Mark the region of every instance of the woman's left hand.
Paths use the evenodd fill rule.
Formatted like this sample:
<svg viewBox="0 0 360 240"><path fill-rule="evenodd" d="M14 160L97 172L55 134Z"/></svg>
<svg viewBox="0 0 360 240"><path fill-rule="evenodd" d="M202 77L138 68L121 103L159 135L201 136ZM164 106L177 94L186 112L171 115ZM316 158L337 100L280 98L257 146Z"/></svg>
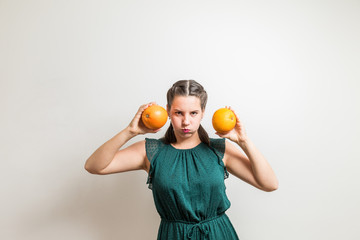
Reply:
<svg viewBox="0 0 360 240"><path fill-rule="evenodd" d="M246 141L248 139L245 130L244 126L240 120L238 116L235 112L230 106L226 106L226 108L230 109L235 115L236 119L236 124L234 128L230 131L223 133L215 132L218 136L222 138L226 138L239 144Z"/></svg>

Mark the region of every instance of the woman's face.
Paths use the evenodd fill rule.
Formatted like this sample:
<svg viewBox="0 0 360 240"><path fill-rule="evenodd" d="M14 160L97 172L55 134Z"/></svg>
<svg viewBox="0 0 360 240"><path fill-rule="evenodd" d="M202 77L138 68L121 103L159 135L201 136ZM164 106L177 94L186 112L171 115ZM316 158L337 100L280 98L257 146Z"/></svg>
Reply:
<svg viewBox="0 0 360 240"><path fill-rule="evenodd" d="M201 121L203 117L204 113L201 108L200 98L193 96L175 96L172 104L171 109L168 109L168 114L171 120L174 130L176 138L177 137L183 138L187 138L192 136L197 133Z"/></svg>

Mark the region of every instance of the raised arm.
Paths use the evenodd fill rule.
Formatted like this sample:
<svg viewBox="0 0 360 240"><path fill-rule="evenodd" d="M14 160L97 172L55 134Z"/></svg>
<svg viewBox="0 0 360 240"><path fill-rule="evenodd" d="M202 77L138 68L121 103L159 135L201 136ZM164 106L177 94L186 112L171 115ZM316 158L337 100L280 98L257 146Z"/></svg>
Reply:
<svg viewBox="0 0 360 240"><path fill-rule="evenodd" d="M276 190L278 187L278 181L276 176L273 170L268 162L255 145L247 136L243 125L234 111L232 112L236 115L237 121L235 128L229 132L224 134L216 133L218 135L229 139L235 143L242 148L246 155L245 155L233 144L229 142L226 142L224 159L224 163L227 168L229 172L248 183L264 191L270 192Z"/></svg>
<svg viewBox="0 0 360 240"><path fill-rule="evenodd" d="M145 147L145 140L140 141L120 150L121 147L132 138L140 134L151 133L156 133L161 129L151 130L145 127L141 120L141 114L147 107L156 103L152 102L147 104L142 105L129 125L124 129L102 145L88 158L84 166L87 171L93 174L98 174L102 175L143 169L143 170L147 171L148 166Z"/></svg>
<svg viewBox="0 0 360 240"><path fill-rule="evenodd" d="M273 170L270 165L265 158L250 139L246 140L248 141L237 144L245 151L246 155L243 154L235 145L230 142L226 141L225 153L224 158L224 163L230 173L259 189L268 192L275 191L278 187L278 181Z"/></svg>

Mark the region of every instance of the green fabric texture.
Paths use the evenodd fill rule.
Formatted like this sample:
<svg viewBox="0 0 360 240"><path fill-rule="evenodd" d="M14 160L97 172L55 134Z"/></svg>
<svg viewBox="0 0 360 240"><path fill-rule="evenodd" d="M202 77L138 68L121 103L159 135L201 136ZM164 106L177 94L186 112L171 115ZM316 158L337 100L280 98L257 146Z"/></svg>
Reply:
<svg viewBox="0 0 360 240"><path fill-rule="evenodd" d="M226 187L224 181L229 175L222 160L225 150L225 138L210 138L210 146L204 143L201 143L195 147L190 149L176 149L172 145L163 143L160 139L156 139L146 138L146 153L150 163L150 169L147 181L148 187L152 190L155 206L161 218L157 239L160 240L200 240L204 239L219 240L234 240L239 239L233 226L225 212L231 205L226 195Z"/></svg>

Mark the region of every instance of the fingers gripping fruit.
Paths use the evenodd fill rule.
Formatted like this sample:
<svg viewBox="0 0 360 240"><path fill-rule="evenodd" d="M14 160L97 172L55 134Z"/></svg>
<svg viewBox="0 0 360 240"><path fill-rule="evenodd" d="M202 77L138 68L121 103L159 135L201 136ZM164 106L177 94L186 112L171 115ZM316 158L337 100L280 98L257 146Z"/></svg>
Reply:
<svg viewBox="0 0 360 240"><path fill-rule="evenodd" d="M215 130L220 133L224 133L229 131L233 129L235 127L236 123L236 117L235 115L230 109L226 108L219 108L214 114L212 119L212 123Z"/></svg>
<svg viewBox="0 0 360 240"><path fill-rule="evenodd" d="M152 129L158 129L165 125L165 124L167 121L168 115L165 109L162 107L158 105L151 105L144 110L142 114L142 121L147 128Z"/></svg>

